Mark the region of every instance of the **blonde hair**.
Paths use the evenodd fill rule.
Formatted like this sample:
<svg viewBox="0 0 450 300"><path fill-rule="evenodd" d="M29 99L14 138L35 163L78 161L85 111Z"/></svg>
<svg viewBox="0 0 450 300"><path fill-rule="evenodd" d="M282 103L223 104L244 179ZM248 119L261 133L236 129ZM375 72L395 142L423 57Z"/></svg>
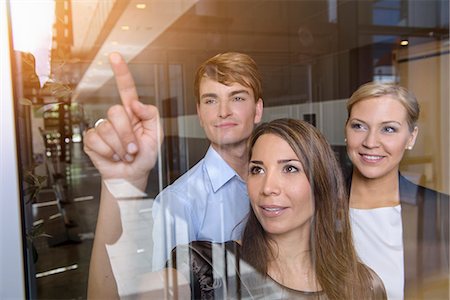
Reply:
<svg viewBox="0 0 450 300"><path fill-rule="evenodd" d="M347 110L348 114L347 123L350 116L352 108L355 104L361 101L371 98L377 98L383 96L390 96L394 99L400 102L405 109L407 113L407 120L410 132L412 132L417 125L418 117L419 119L420 109L419 104L414 94L403 87L395 84L374 82L370 82L360 86L352 95L347 102Z"/></svg>
<svg viewBox="0 0 450 300"><path fill-rule="evenodd" d="M248 88L251 88L254 94L255 102L262 97L262 90L261 77L259 73L257 65L253 59L249 55L236 52L228 52L224 53L218 54L204 62L197 70L194 83L194 90L197 101L198 104L200 100L200 83L202 78L209 78L223 84L228 85L236 82Z"/></svg>

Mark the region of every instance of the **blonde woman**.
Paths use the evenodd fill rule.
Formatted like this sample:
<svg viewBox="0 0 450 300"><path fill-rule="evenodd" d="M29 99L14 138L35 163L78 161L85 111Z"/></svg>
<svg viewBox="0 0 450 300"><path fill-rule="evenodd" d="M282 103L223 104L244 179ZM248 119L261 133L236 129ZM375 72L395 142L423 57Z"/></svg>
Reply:
<svg viewBox="0 0 450 300"><path fill-rule="evenodd" d="M354 166L349 186L350 208L353 235L356 248L363 262L373 269L383 280L389 299L412 299L429 298L448 299L449 265L449 196L412 183L399 173L399 165L405 152L413 148L419 131L417 124L419 113L419 105L414 95L404 88L397 85L370 82L364 85L354 92L347 104L348 118L345 128L348 155ZM433 284L430 290L426 289L427 282Z"/></svg>

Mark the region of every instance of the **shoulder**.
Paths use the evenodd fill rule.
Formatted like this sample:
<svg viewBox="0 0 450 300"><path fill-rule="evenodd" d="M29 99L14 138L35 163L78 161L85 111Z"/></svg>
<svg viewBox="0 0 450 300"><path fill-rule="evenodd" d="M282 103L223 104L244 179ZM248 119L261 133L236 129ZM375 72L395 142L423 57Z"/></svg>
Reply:
<svg viewBox="0 0 450 300"><path fill-rule="evenodd" d="M198 192L203 191L205 182L204 177L206 175L204 169L204 158L195 165L171 184L166 187L158 194L157 198L164 197L162 196L179 195L185 198L190 191L194 191L194 193L198 195Z"/></svg>
<svg viewBox="0 0 450 300"><path fill-rule="evenodd" d="M198 179L202 179L205 174L205 158L203 158L193 166L168 187L169 187L176 190L182 188L180 187L184 187L191 182L194 182L198 180Z"/></svg>
<svg viewBox="0 0 450 300"><path fill-rule="evenodd" d="M409 180L403 175L399 174L399 185L401 201L412 204L417 204L418 201L431 201L439 199L449 202L449 195L445 194L429 188L418 185L414 183Z"/></svg>

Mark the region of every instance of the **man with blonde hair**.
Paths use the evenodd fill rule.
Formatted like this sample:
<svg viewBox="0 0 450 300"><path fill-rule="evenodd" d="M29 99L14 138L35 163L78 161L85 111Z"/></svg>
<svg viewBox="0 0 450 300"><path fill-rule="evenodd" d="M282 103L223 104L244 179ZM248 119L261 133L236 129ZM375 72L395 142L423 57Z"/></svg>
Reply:
<svg viewBox="0 0 450 300"><path fill-rule="evenodd" d="M206 61L198 68L195 79L194 88L197 101L197 112L200 123L211 145L204 158L171 185L162 191L155 200L153 211L154 224L153 229L153 270L162 269L171 251L176 245L185 244L195 240L222 242L239 239L249 210L249 203L245 181L248 173L247 141L255 125L261 121L263 107L261 82L256 63L247 54L229 52L214 56Z"/></svg>

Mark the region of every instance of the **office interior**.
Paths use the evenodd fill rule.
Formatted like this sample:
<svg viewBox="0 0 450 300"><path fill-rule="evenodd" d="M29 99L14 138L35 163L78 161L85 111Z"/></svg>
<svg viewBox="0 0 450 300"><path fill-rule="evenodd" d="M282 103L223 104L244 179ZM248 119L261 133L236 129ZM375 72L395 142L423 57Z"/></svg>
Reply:
<svg viewBox="0 0 450 300"><path fill-rule="evenodd" d="M144 220L139 225L142 241L136 261L122 257L125 248L115 249L118 273L122 270L124 296L132 287L125 277L133 272L129 265L151 266L151 201L160 190L178 178L203 157L209 145L197 119L193 85L195 69L200 63L218 53L233 51L248 53L259 66L263 78L264 121L285 117L308 120L323 132L335 151L345 172L350 168L344 141L344 124L347 117L345 103L357 86L370 81L395 82L413 91L421 105L420 130L416 145L402 161L401 171L412 181L449 194L449 137L449 2L445 0L281 0L277 1L243 0L41 0L38 8L28 1L3 1L2 51L10 50L2 58L2 69L10 62L12 96L2 98L2 107L8 103L12 106L11 123L2 128L2 144L12 144L18 154L2 164L10 163L18 171L9 173L18 190L4 201L3 215L16 206L18 213L18 224L2 222L2 236L18 232L19 251L15 253L23 297L33 299L86 299L87 293L88 271L99 203L101 177L83 150L83 132L105 117L107 109L120 101L107 55L114 51L120 52L128 63L135 80L141 102L158 106L165 135L158 166L151 173L145 201L121 209L141 212ZM16 288L4 285L2 291L16 296ZM2 192L16 189L14 185L8 185L2 180ZM9 270L2 270L2 278L9 278ZM3 109L1 117L6 123L7 110ZM2 254L2 264L12 262ZM47 5L47 15L39 9Z"/></svg>

